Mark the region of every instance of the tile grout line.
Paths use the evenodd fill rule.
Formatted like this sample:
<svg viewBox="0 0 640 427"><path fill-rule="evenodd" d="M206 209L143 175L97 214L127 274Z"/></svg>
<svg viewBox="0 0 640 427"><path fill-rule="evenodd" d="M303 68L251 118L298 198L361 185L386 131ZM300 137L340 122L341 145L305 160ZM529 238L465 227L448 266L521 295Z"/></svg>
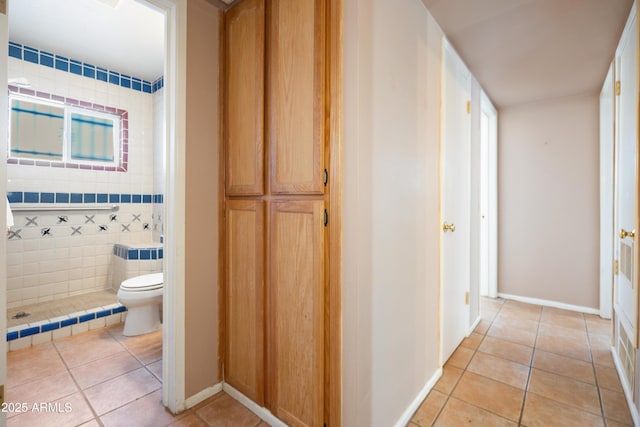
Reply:
<svg viewBox="0 0 640 427"><path fill-rule="evenodd" d="M529 365L529 370L527 378L525 385L521 407L520 414L517 425L522 427L522 423L527 396L529 391L528 390L532 374L533 366L535 358L536 351L538 338L539 334L541 320L542 316L543 309L541 306L537 322L536 335L533 347Z"/></svg>
<svg viewBox="0 0 640 427"><path fill-rule="evenodd" d="M83 399L89 408L94 417L93 420L97 422L100 427L105 427L93 406L87 397L84 391L80 386L63 356L60 352L56 344L52 341L53 346L56 352L60 358L66 369L68 374L72 379Z"/></svg>
<svg viewBox="0 0 640 427"><path fill-rule="evenodd" d="M461 374L447 395L444 402L436 414L431 424L432 427L434 426L449 401L453 397L452 395L454 391L460 382L473 358L479 350L480 346L486 337L489 330L499 313L502 309L504 305L504 300L500 307L491 320L489 325L483 335L481 340L477 347L473 350L474 352L469 361L465 366ZM474 405L469 402L464 401L465 403L478 408L478 407ZM497 414L494 415L504 418ZM480 315L481 319L483 317Z"/></svg>
<svg viewBox="0 0 640 427"><path fill-rule="evenodd" d="M592 368L594 376L596 390L600 407L603 423L606 427L607 422L604 409L604 405L600 388L598 381L598 379L595 360L594 361L593 351L591 343L591 339L586 321L583 314L583 319L585 323L585 328L587 337L587 341L589 346L589 350L591 361Z"/></svg>

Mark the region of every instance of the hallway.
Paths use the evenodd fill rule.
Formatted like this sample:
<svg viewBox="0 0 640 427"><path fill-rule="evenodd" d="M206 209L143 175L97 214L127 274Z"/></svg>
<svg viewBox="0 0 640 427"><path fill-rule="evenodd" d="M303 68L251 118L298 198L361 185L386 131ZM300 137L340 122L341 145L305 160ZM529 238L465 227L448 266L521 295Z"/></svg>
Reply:
<svg viewBox="0 0 640 427"><path fill-rule="evenodd" d="M409 427L477 425L498 426L620 426L633 424L609 348L611 323L597 316L504 300L483 299L481 303L481 322L472 334L459 346L445 366L443 375L413 417Z"/></svg>

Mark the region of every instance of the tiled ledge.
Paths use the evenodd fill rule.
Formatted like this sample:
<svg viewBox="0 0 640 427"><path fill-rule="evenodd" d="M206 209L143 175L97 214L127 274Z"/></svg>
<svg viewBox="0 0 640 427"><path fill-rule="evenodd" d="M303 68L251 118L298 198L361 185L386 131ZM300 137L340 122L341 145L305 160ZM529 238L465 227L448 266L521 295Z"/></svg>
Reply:
<svg viewBox="0 0 640 427"><path fill-rule="evenodd" d="M157 246L141 247L134 247L124 244L115 244L113 250L113 254L125 260L159 260L163 259L163 248L161 245Z"/></svg>
<svg viewBox="0 0 640 427"><path fill-rule="evenodd" d="M32 323L11 327L7 329L6 339L9 344L8 350L11 351L50 341L67 336L74 335L91 329L95 329L122 322L127 310L121 303L115 303L110 305L87 310Z"/></svg>

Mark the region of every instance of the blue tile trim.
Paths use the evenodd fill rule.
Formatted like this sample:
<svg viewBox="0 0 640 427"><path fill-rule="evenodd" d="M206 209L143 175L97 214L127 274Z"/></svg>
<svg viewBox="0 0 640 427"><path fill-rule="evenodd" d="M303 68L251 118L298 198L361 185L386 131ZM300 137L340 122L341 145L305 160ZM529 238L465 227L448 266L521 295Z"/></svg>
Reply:
<svg viewBox="0 0 640 427"><path fill-rule="evenodd" d="M59 203L67 204L68 203L119 203L128 204L130 203L159 204L164 202L162 194L143 194L97 193L39 192L7 192L7 196L10 203L44 203L48 204Z"/></svg>
<svg viewBox="0 0 640 427"><path fill-rule="evenodd" d="M10 203L22 203L23 201L23 193L21 192L8 192L7 195L8 199Z"/></svg>
<svg viewBox="0 0 640 427"><path fill-rule="evenodd" d="M154 260L163 258L163 248L159 247L154 247L150 245L150 247L138 249L139 248L130 248L124 244L114 244L113 254L123 259L128 260Z"/></svg>
<svg viewBox="0 0 640 427"><path fill-rule="evenodd" d="M63 327L70 326L78 323L78 318L76 317L72 317L74 318L67 319L60 322L62 328Z"/></svg>
<svg viewBox="0 0 640 427"><path fill-rule="evenodd" d="M44 332L45 332L58 329L60 328L60 322L55 322L53 323L45 324L41 326L41 331Z"/></svg>
<svg viewBox="0 0 640 427"><path fill-rule="evenodd" d="M39 193L35 192L25 192L24 195L24 202L27 203L39 203Z"/></svg>
<svg viewBox="0 0 640 427"><path fill-rule="evenodd" d="M80 323L89 321L95 319L96 315L96 313L90 313L83 315L79 316L78 320L79 320Z"/></svg>
<svg viewBox="0 0 640 427"><path fill-rule="evenodd" d="M44 192L40 194L40 199L41 203L54 203L54 193L46 193Z"/></svg>
<svg viewBox="0 0 640 427"><path fill-rule="evenodd" d="M12 341L22 337L26 337L55 330L60 328L65 327L99 318L107 317L109 315L121 313L128 310L120 304L118 306L111 309L103 309L99 311L78 316L60 321L43 324L40 326L29 327L26 325L22 325L20 331L7 332L6 337L6 341Z"/></svg>
<svg viewBox="0 0 640 427"><path fill-rule="evenodd" d="M34 327L30 327L25 329L20 330L20 338L25 337L33 335L40 333L40 327L38 326Z"/></svg>
<svg viewBox="0 0 640 427"><path fill-rule="evenodd" d="M164 84L164 79L162 76L153 82L120 73L76 60L68 58L10 41L8 45L8 53L10 57L67 72L93 79L113 84L139 92L148 93L154 93L158 90L163 88Z"/></svg>
<svg viewBox="0 0 640 427"><path fill-rule="evenodd" d="M69 193L56 193L56 203L69 203Z"/></svg>
<svg viewBox="0 0 640 427"><path fill-rule="evenodd" d="M108 316L112 314L112 311L110 310L103 310L96 313L96 318L100 318Z"/></svg>

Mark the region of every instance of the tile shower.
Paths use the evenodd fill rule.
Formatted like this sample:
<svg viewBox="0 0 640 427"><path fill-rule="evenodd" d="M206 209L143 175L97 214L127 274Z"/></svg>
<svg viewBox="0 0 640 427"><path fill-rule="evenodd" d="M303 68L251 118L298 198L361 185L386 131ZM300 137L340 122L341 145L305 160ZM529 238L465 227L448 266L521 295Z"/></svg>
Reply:
<svg viewBox="0 0 640 427"><path fill-rule="evenodd" d="M9 45L9 78L26 78L31 87L10 87L15 92L47 99L62 99L84 107L117 113L122 117L121 124L122 149L119 167L90 166L41 161L9 159L7 167L8 183L7 188L15 223L7 237L7 312L17 314L24 307L39 307L41 303L50 302L56 314L65 300L86 300L89 307L41 319L25 317L18 326L10 318L7 338L11 350L89 329L118 322L122 319L123 309L116 301L115 292L123 278L162 270L163 249L160 242L163 231L164 167L162 130L163 126L163 80L146 81L15 43Z"/></svg>

